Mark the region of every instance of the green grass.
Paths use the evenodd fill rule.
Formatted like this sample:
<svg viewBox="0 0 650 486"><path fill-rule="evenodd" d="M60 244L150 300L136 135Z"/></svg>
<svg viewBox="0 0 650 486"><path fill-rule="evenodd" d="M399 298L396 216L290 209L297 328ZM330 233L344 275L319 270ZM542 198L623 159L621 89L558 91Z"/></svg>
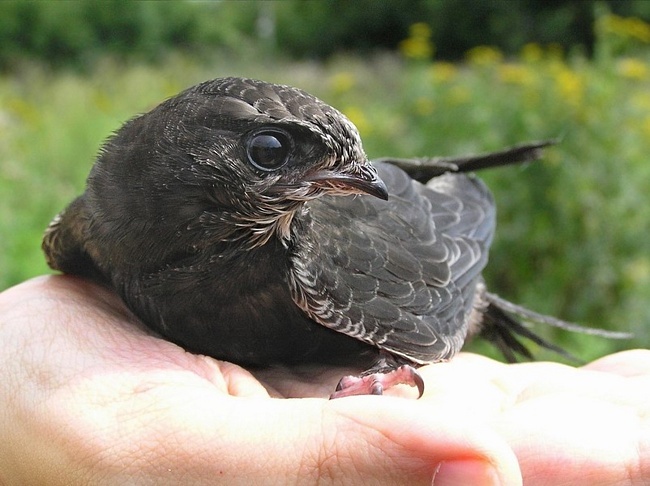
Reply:
<svg viewBox="0 0 650 486"><path fill-rule="evenodd" d="M48 272L40 248L41 233L52 217L80 192L101 142L124 121L196 82L219 76L242 75L300 86L345 112L359 126L369 157L453 155L491 150L533 139L560 138L562 143L548 150L544 162L482 174L494 192L499 210L499 226L486 276L492 290L516 302L562 318L618 330L631 330L637 336L631 343L556 334L555 338L585 359L626 347L650 345L650 117L650 64L647 57L628 58L605 56L592 63L578 57L569 61L531 45L519 59L504 60L490 48L475 50L464 64L453 65L381 55L368 59L341 57L325 64L288 62L276 59L224 59L213 66L172 57L160 68L106 62L87 75L53 72L31 65L0 79L0 290L33 276Z"/></svg>

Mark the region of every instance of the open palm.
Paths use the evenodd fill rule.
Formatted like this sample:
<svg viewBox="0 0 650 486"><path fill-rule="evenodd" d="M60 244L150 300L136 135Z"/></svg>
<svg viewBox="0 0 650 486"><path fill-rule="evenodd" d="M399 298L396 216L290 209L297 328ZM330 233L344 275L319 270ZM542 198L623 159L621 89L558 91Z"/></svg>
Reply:
<svg viewBox="0 0 650 486"><path fill-rule="evenodd" d="M94 484L136 483L175 484L272 484L329 482L407 484L447 484L520 484L523 476L524 485L643 484L650 482L650 351L633 351L610 356L579 369L551 363L505 365L476 355L461 354L452 361L420 368L426 387L424 397L415 401L416 391L399 387L393 396L325 400L343 374L360 371L310 366L294 369L276 368L251 372L229 363L189 353L147 331L109 290L75 277L58 276L34 279L0 294L0 370L0 479L1 483Z"/></svg>

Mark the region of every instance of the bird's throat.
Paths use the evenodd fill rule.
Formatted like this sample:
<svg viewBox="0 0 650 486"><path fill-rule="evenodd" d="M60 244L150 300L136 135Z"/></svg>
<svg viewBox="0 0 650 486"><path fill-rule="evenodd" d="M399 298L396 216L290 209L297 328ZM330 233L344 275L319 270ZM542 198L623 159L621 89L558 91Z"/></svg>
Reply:
<svg viewBox="0 0 650 486"><path fill-rule="evenodd" d="M273 208L273 210L260 211L252 214L237 214L234 221L230 222L233 226L233 235L227 239L234 241L239 241L248 249L258 248L265 245L273 238L277 238L286 248L291 240L292 230L292 225L294 218L302 209L302 204L294 204L283 208Z"/></svg>

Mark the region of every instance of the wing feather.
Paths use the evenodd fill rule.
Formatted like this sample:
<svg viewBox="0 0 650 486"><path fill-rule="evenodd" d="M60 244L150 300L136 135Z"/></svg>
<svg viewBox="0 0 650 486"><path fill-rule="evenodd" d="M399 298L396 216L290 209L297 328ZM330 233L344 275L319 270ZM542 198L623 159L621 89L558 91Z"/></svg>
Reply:
<svg viewBox="0 0 650 486"><path fill-rule="evenodd" d="M292 255L293 266L301 271L292 273L292 289L295 301L318 323L419 363L433 362L450 357L458 351L465 339L476 286L486 262L495 224L495 210L491 194L479 180L464 174L444 174L424 185L412 180L402 169L378 162L376 166L390 193L388 202L369 197L324 197L309 203L299 222L300 231Z"/></svg>

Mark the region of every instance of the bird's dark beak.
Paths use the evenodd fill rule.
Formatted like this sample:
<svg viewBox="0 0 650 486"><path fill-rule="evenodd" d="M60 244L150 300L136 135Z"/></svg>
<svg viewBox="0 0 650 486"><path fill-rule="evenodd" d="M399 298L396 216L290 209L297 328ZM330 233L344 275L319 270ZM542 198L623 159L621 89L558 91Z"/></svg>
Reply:
<svg viewBox="0 0 650 486"><path fill-rule="evenodd" d="M366 194L374 196L384 200L388 200L388 191L386 185L379 177L375 168L369 163L352 165L348 170L326 170L313 173L307 180L319 186L341 194Z"/></svg>

